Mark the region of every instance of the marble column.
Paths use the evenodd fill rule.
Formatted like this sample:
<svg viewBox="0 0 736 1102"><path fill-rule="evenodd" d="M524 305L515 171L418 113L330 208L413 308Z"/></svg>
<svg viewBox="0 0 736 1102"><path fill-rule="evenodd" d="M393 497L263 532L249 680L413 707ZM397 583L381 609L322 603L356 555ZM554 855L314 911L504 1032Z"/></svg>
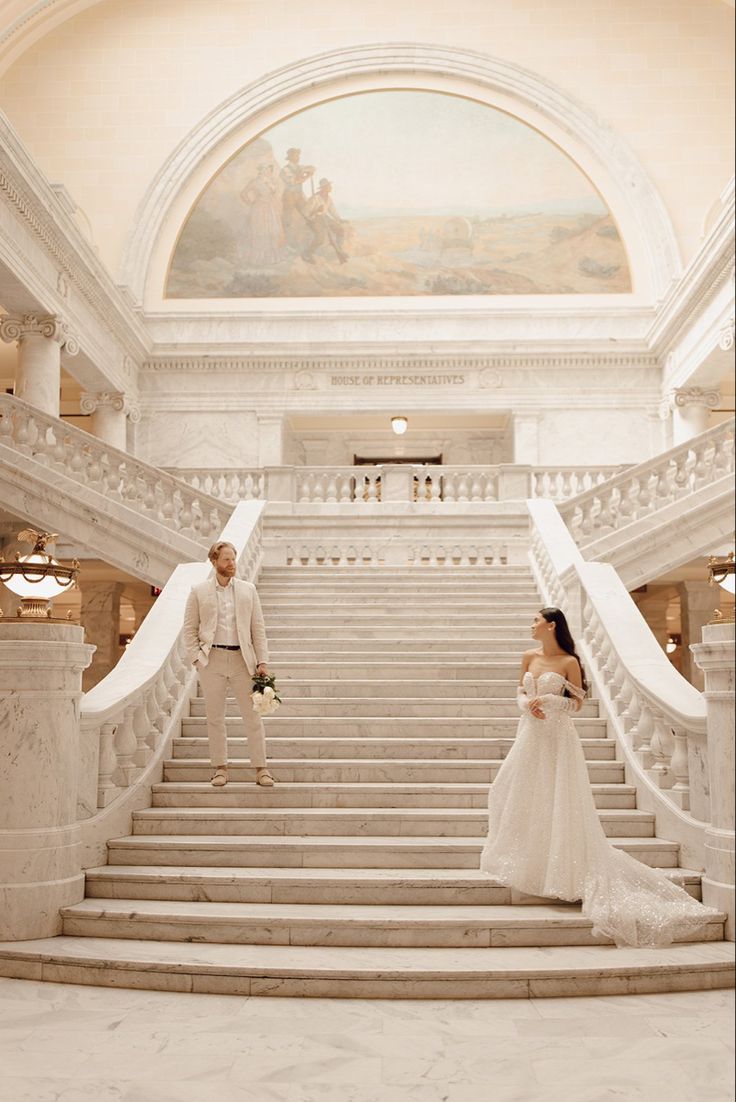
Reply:
<svg viewBox="0 0 736 1102"><path fill-rule="evenodd" d="M735 632L733 623L705 625L702 632L702 642L690 645L695 661L704 674L707 706L707 744L711 815L705 838L706 866L702 884L703 902L728 914L727 937L734 941L735 929L736 836L734 771L736 763L734 752L734 690L736 686L735 665Z"/></svg>
<svg viewBox="0 0 736 1102"><path fill-rule="evenodd" d="M715 610L718 606L720 591L718 587L709 585L707 581L685 581L678 584L678 591L680 596L681 612L682 657L681 672L689 682L701 692L704 688L703 672L698 668L690 648L690 644L700 642L702 629L713 619Z"/></svg>
<svg viewBox="0 0 736 1102"><path fill-rule="evenodd" d="M81 585L81 607L80 620L88 641L96 646L96 650L92 662L84 676L84 690L87 691L104 678L116 665L122 653L119 642L120 628L120 599L124 587L122 582L98 581L84 581Z"/></svg>
<svg viewBox="0 0 736 1102"><path fill-rule="evenodd" d="M120 450L127 450L128 443L127 436L128 421L137 422L140 418L140 413L137 407L129 402L122 392L99 392L97 393L84 393L80 400L81 411L86 414L91 414L90 425L91 433L109 445Z"/></svg>
<svg viewBox="0 0 736 1102"><path fill-rule="evenodd" d="M79 348L77 340L70 332L65 322L56 315L39 316L29 314L17 317L7 316L0 321L0 338L7 343L17 341L18 351L14 389L14 395L54 417L59 417L60 405L61 351L65 349L67 355L75 355Z"/></svg>
<svg viewBox="0 0 736 1102"><path fill-rule="evenodd" d="M661 647L665 650L668 639L667 611L671 598L667 587L650 586L647 593L632 593L638 608ZM666 592L660 592L663 587Z"/></svg>
<svg viewBox="0 0 736 1102"><path fill-rule="evenodd" d="M683 443L709 428L710 411L720 404L721 396L717 389L712 388L692 387L677 388L672 392L670 403L673 414L673 446Z"/></svg>
<svg viewBox="0 0 736 1102"><path fill-rule="evenodd" d="M94 648L84 642L83 629L77 625L12 623L0 623L0 725L4 752L0 756L0 940L21 940L49 937L61 933L60 908L80 901L84 894L84 877L80 863L80 830L77 820L79 721L82 671L88 666Z"/></svg>
<svg viewBox="0 0 736 1102"><path fill-rule="evenodd" d="M258 467L281 466L284 461L284 419L282 414L258 414Z"/></svg>
<svg viewBox="0 0 736 1102"><path fill-rule="evenodd" d="M135 632L139 629L146 616L155 603L156 599L150 592L150 589L145 593L136 591L131 593L130 591L126 594L133 608L135 616Z"/></svg>
<svg viewBox="0 0 736 1102"><path fill-rule="evenodd" d="M513 463L535 466L539 461L539 429L540 415L535 413L514 413L513 418Z"/></svg>

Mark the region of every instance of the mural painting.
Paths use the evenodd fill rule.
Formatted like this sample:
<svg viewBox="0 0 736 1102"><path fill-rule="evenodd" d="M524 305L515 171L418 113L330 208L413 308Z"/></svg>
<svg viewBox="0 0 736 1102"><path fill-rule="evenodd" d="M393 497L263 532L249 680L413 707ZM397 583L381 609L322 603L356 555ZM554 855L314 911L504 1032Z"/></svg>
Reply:
<svg viewBox="0 0 736 1102"><path fill-rule="evenodd" d="M208 184L194 206L179 236L168 274L166 296L172 298L249 298L358 296L624 293L632 289L626 254L612 215L584 173L557 146L518 119L483 104L438 92L382 91L353 95L314 106L276 124L241 149Z"/></svg>

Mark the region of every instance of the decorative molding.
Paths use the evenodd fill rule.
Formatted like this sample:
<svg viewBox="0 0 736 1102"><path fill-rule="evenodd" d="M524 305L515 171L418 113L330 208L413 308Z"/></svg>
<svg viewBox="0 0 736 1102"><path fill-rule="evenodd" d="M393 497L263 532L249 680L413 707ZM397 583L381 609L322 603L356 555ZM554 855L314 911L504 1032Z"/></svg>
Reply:
<svg viewBox="0 0 736 1102"><path fill-rule="evenodd" d="M345 88L375 87L376 77L385 79L386 87L395 87L402 76L441 79L446 87L453 81L467 90L469 84L500 99L517 103L520 112L533 114L541 131L545 120L556 133L556 141L564 147L566 138L580 144L589 156L588 173L603 178L596 181L609 202L614 195L619 216L628 216L629 244L642 245L642 263L649 271L632 273L635 279L648 279L653 295L661 295L680 271L679 253L672 226L661 199L632 150L611 128L577 100L539 75L503 60L474 51L416 43L390 43L358 46L324 53L284 67L255 82L223 102L190 131L161 168L137 210L120 271L120 282L128 286L140 301L144 301L152 260L172 205L185 190L195 170L212 157L221 149L223 161L232 151L224 148L226 142L270 109L278 108L286 114L299 97L325 98L341 85Z"/></svg>
<svg viewBox="0 0 736 1102"><path fill-rule="evenodd" d="M67 206L39 170L23 145L6 117L0 111L0 144L3 154L0 164L0 198L37 241L58 272L54 286L48 285L49 302L56 295L68 300L73 286L91 311L103 333L113 336L127 355L140 362L150 350L151 343L144 325L115 285L107 271L68 213Z"/></svg>
<svg viewBox="0 0 736 1102"><path fill-rule="evenodd" d="M284 356L232 357L167 357L145 361L141 367L141 376L162 374L263 373L294 372L294 389L314 389L314 372L371 372L409 371L426 373L434 371L446 373L480 371L486 381L481 386L494 388L502 385L501 370L554 370L611 371L651 369L657 371L660 363L653 354L611 355L537 354L530 352L513 356L475 355L399 356L385 353L345 355L337 357Z"/></svg>
<svg viewBox="0 0 736 1102"><path fill-rule="evenodd" d="M720 329L718 339L718 346L722 351L727 352L732 350L734 346L735 328L735 319L733 314L726 324Z"/></svg>
<svg viewBox="0 0 736 1102"><path fill-rule="evenodd" d="M18 316L5 315L0 322L0 338L6 343L21 342L30 337L41 337L57 342L66 352L68 356L75 356L79 350L79 343L77 337L71 332L67 323L57 315L36 315L31 313Z"/></svg>

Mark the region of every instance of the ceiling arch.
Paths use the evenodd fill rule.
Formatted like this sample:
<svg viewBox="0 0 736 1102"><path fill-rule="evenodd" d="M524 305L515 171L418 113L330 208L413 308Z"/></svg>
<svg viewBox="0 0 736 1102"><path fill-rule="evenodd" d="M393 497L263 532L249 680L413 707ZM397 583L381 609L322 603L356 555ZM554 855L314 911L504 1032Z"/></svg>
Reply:
<svg viewBox="0 0 736 1102"><path fill-rule="evenodd" d="M119 279L148 308L161 308L163 281L175 239L196 195L224 162L242 145L271 122L341 92L381 87L390 88L410 81L416 87L449 89L504 108L541 131L581 166L606 200L618 223L628 249L635 286L643 300L656 301L680 271L679 253L669 216L641 164L623 140L584 105L548 81L516 65L472 51L436 46L401 43L363 46L321 54L283 68L246 87L218 106L187 134L160 169L140 204L121 267Z"/></svg>

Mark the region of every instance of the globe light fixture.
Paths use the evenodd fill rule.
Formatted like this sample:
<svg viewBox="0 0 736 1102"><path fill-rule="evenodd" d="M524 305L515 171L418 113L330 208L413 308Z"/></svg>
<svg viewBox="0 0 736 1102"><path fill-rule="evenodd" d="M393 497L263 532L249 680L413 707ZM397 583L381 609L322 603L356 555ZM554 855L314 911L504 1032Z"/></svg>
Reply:
<svg viewBox="0 0 736 1102"><path fill-rule="evenodd" d="M734 552L730 551L727 556L710 556L708 560L709 584L713 586L718 585L733 597L736 588ZM722 623L734 623L734 611L733 604L728 612L724 613L719 609L715 610L714 619L709 622L715 624Z"/></svg>
<svg viewBox="0 0 736 1102"><path fill-rule="evenodd" d="M681 645L681 634L671 633L669 632L665 649L668 654L674 653L679 645Z"/></svg>
<svg viewBox="0 0 736 1102"><path fill-rule="evenodd" d="M79 562L75 559L71 566L63 566L46 551L46 545L55 541L56 535L28 529L20 532L17 538L19 542L33 542L33 548L30 554L22 556L17 552L14 562L6 562L0 556L0 579L9 590L21 598L21 603L17 610L16 617L30 621L68 622L71 618L71 609L66 619L52 617L51 601L74 586L79 569Z"/></svg>
<svg viewBox="0 0 736 1102"><path fill-rule="evenodd" d="M396 416L391 418L391 426L394 433L398 435L402 435L408 430L408 419L403 416Z"/></svg>

